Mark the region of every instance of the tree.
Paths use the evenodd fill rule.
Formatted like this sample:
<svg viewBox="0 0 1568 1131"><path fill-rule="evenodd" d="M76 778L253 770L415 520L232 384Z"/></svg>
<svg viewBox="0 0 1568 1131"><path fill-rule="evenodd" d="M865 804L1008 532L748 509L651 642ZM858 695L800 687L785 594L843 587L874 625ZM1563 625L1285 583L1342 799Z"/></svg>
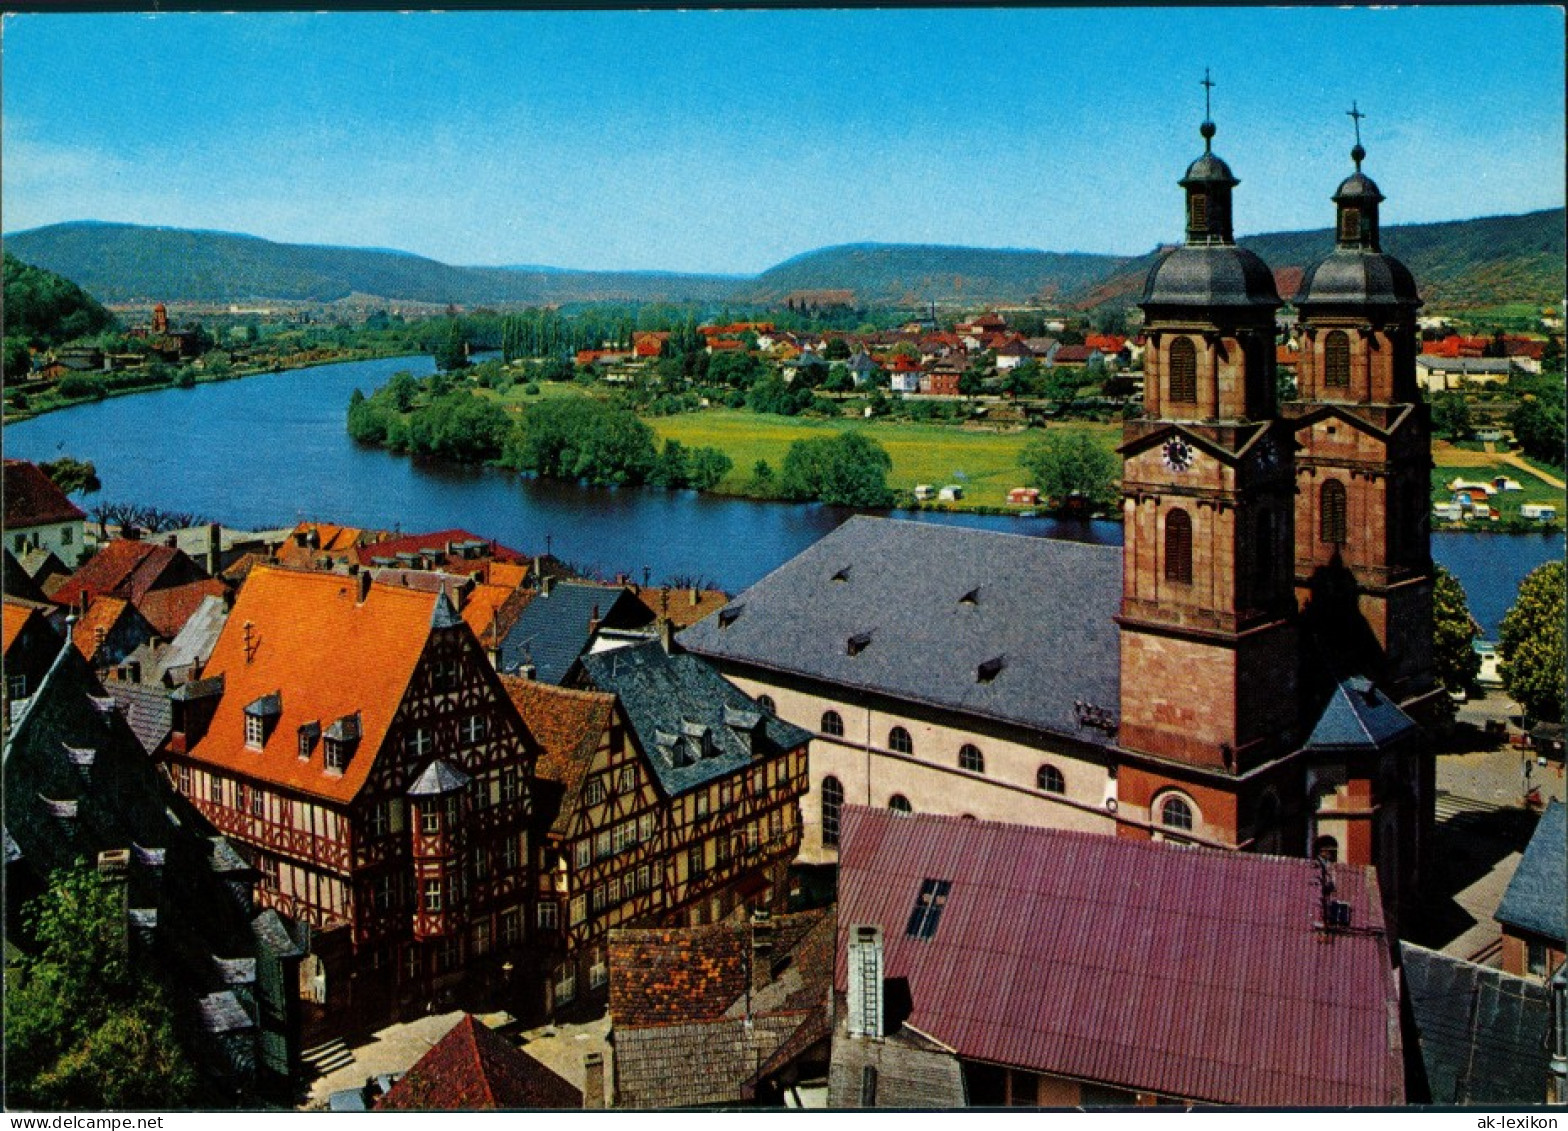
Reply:
<svg viewBox="0 0 1568 1131"><path fill-rule="evenodd" d="M1503 620L1500 635L1500 672L1506 692L1521 704L1527 717L1548 722L1564 721L1565 642L1564 637L1565 596L1565 569L1563 561L1552 561L1534 570L1522 581L1516 601Z"/></svg>
<svg viewBox="0 0 1568 1131"><path fill-rule="evenodd" d="M3 291L5 299L5 323L8 337L19 338L35 346L53 345L103 332L114 326L115 318L94 299L70 280L46 270L32 266L7 253L3 256ZM10 376L10 359L8 355L6 373Z"/></svg>
<svg viewBox="0 0 1568 1131"><path fill-rule="evenodd" d="M1053 430L1026 446L1019 456L1019 463L1042 493L1058 507L1063 506L1070 497L1077 496L1087 499L1092 506L1108 506L1115 502L1118 465L1115 455L1098 444L1089 433L1079 430Z"/></svg>
<svg viewBox="0 0 1568 1131"><path fill-rule="evenodd" d="M1468 400L1462 393L1450 392L1437 394L1433 399L1431 415L1434 431L1450 441L1466 440L1470 438L1473 432Z"/></svg>
<svg viewBox="0 0 1568 1131"><path fill-rule="evenodd" d="M1465 592L1459 581L1443 567L1437 566L1434 577L1434 626L1433 647L1438 679L1451 692L1474 691L1480 668L1480 656L1472 647L1479 629L1470 613Z"/></svg>
<svg viewBox="0 0 1568 1131"><path fill-rule="evenodd" d="M733 462L730 457L718 449L707 447L699 447L692 452L689 462L689 481L691 486L701 491L711 491L733 469Z"/></svg>
<svg viewBox="0 0 1568 1131"><path fill-rule="evenodd" d="M1510 414L1509 423L1516 439L1526 455L1556 467L1563 467L1565 458L1565 439L1568 435L1565 425L1565 410L1559 378L1557 393L1526 393L1517 408Z"/></svg>
<svg viewBox="0 0 1568 1131"><path fill-rule="evenodd" d="M31 354L26 340L20 337L7 336L4 340L3 362L0 362L0 377L9 382L23 379L31 370Z"/></svg>
<svg viewBox="0 0 1568 1131"><path fill-rule="evenodd" d="M676 438L667 438L648 476L650 485L674 489L686 486L689 478L689 463L685 446Z"/></svg>
<svg viewBox="0 0 1568 1131"><path fill-rule="evenodd" d="M656 464L657 452L653 430L629 411L586 398L575 397L544 401L530 406L507 440L501 462L506 466L548 477L586 480L595 484L642 483Z"/></svg>
<svg viewBox="0 0 1568 1131"><path fill-rule="evenodd" d="M436 364L442 371L451 371L466 368L468 364L466 345L461 322L455 318L450 320L449 327L439 343L431 351Z"/></svg>
<svg viewBox="0 0 1568 1131"><path fill-rule="evenodd" d="M125 912L113 889L80 862L75 868L55 871L46 892L29 903L24 913L25 953L17 979L8 971L4 1010L6 1055L6 1099L9 1107L76 1110L177 1109L198 1103L198 1077L177 1036L167 992L127 953Z"/></svg>
<svg viewBox="0 0 1568 1131"><path fill-rule="evenodd" d="M794 499L815 499L827 504L862 507L884 507L892 505L893 497L885 481L892 464L891 458L883 447L858 429L829 436L795 441L788 450L780 476L780 488L786 497Z"/></svg>
<svg viewBox="0 0 1568 1131"><path fill-rule="evenodd" d="M67 455L52 461L41 462L38 466L50 480L67 495L78 493L85 494L100 490L102 485L97 475L95 465L90 461L80 461L71 456Z"/></svg>
<svg viewBox="0 0 1568 1131"><path fill-rule="evenodd" d="M848 341L840 336L829 339L824 350L824 356L829 362L848 360L851 356L851 351Z"/></svg>

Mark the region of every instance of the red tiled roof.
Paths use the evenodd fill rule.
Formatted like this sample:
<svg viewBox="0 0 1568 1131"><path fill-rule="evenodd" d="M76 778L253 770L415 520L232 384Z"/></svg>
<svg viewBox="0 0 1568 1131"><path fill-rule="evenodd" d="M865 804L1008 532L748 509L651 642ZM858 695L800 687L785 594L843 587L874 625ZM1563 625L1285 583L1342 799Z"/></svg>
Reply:
<svg viewBox="0 0 1568 1131"><path fill-rule="evenodd" d="M1059 348L1053 356L1052 360L1057 363L1076 362L1087 362L1094 351L1092 347L1085 345L1064 345Z"/></svg>
<svg viewBox="0 0 1568 1131"><path fill-rule="evenodd" d="M913 1004L908 1024L973 1059L1177 1097L1251 1106L1398 1106L1404 1098L1398 991L1373 869L1331 865L1336 898L1350 904L1354 930L1327 935L1314 925L1322 917L1314 862L936 816L911 816L848 806L844 813L838 885L840 934L835 987L846 990L846 933L859 924L883 927L886 978L908 979ZM910 939L906 927L926 879L948 880L952 885L931 938Z"/></svg>
<svg viewBox="0 0 1568 1131"><path fill-rule="evenodd" d="M363 566L371 565L375 559L395 559L398 553L429 553L441 563L443 569L459 572L474 572L483 569L487 559L526 564L529 558L522 553L461 529L449 529L422 534L411 534L359 546L354 551L358 561ZM446 546L463 542L483 542L484 546L477 558L467 559L447 554Z"/></svg>
<svg viewBox="0 0 1568 1131"><path fill-rule="evenodd" d="M580 1090L488 1028L468 1013L424 1054L375 1106L377 1111L438 1111L544 1109L581 1109L584 1100Z"/></svg>
<svg viewBox="0 0 1568 1131"><path fill-rule="evenodd" d="M615 1028L639 1028L709 1021L721 1018L747 987L747 952L750 946L750 932L746 925L718 924L702 927L611 931L609 938L609 962L611 970L610 1010Z"/></svg>
<svg viewBox="0 0 1568 1131"><path fill-rule="evenodd" d="M1119 352L1126 343L1126 337L1122 335L1092 333L1085 336L1084 344L1092 349L1098 349L1107 354L1113 354Z"/></svg>
<svg viewBox="0 0 1568 1131"><path fill-rule="evenodd" d="M577 807L576 797L616 711L616 696L600 692L574 690L502 674L501 683L527 727L543 747L535 765L535 776L562 785L562 799L552 831L565 834Z"/></svg>
<svg viewBox="0 0 1568 1131"><path fill-rule="evenodd" d="M429 637L438 594L372 584L365 602L358 602L358 578L257 565L246 580L204 671L205 677L225 676L225 688L208 731L190 752L199 762L337 802L351 801L366 780ZM298 758L298 729L305 723L328 724L359 712L362 739L341 776L324 771L320 743L309 761ZM246 748L242 712L249 703L277 692L282 693L282 711L262 751ZM246 625L251 643L247 659Z"/></svg>
<svg viewBox="0 0 1568 1131"><path fill-rule="evenodd" d="M38 466L27 461L6 459L3 466L4 529L11 530L84 519L85 515Z"/></svg>
<svg viewBox="0 0 1568 1131"><path fill-rule="evenodd" d="M138 610L160 636L170 640L177 635L207 596L224 596L228 589L222 582L215 579L206 579L182 585L148 591L137 603Z"/></svg>
<svg viewBox="0 0 1568 1131"><path fill-rule="evenodd" d="M124 597L138 604L153 588L187 583L198 580L204 575L202 569L182 551L165 544L134 540L116 539L105 544L50 596L59 605L72 606L84 595L90 598L108 595Z"/></svg>

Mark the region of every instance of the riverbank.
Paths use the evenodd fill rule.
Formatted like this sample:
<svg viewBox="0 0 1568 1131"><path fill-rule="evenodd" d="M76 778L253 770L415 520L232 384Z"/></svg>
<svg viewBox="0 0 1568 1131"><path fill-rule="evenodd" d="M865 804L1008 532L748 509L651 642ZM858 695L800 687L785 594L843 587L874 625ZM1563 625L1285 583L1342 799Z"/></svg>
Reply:
<svg viewBox="0 0 1568 1131"><path fill-rule="evenodd" d="M364 348L342 350L314 349L305 354L284 355L263 366L237 366L222 374L206 373L187 367L193 378L189 384L181 384L177 376L166 382L130 385L120 388L101 387L88 396L63 398L56 390L59 382L23 383L15 389L8 389L0 424L17 423L56 411L115 398L223 383L329 365L424 355ZM11 402L16 392L27 397L27 408L18 410ZM89 379L96 379L100 374L82 374Z"/></svg>

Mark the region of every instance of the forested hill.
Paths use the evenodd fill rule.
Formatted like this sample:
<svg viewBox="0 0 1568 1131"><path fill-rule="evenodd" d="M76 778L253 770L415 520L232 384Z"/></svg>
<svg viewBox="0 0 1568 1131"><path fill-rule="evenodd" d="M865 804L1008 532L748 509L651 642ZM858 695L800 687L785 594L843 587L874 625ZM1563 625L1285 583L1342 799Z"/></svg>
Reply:
<svg viewBox="0 0 1568 1131"><path fill-rule="evenodd" d="M1565 210L1561 208L1523 214L1438 223L1383 226L1382 249L1405 263L1415 276L1428 309L1456 310L1521 302L1548 308L1561 303L1568 240L1565 236ZM1282 297L1291 298L1306 268L1329 253L1334 245L1332 229L1276 233L1241 238L1238 242L1258 254L1274 269ZM1073 296L1078 304L1091 307L1107 302L1133 303L1141 296L1144 279L1159 254L1153 253L1126 262L1118 271Z"/></svg>
<svg viewBox="0 0 1568 1131"><path fill-rule="evenodd" d="M271 300L330 302L353 294L395 301L464 305L535 305L588 301L773 303L837 292L857 305L1006 304L1042 299L1074 309L1135 302L1157 253L1137 257L917 245L853 244L807 252L753 277L498 267L461 267L398 251L281 244L245 235L80 221L6 235L6 250L27 262L65 276L107 302L249 302ZM1384 249L1404 260L1419 281L1429 309L1454 310L1518 303L1541 307L1560 304L1565 260L1565 211L1560 208L1526 214L1384 228ZM1289 298L1306 267L1332 250L1332 232L1323 230L1256 235L1240 240L1276 269L1282 294Z"/></svg>
<svg viewBox="0 0 1568 1131"><path fill-rule="evenodd" d="M861 304L917 306L929 301L946 302L1005 303L1034 298L1063 303L1092 288L1131 261L1127 257L1025 250L867 243L824 248L800 255L768 270L736 291L736 299L766 303L786 301L791 295L849 290Z"/></svg>
<svg viewBox="0 0 1568 1131"><path fill-rule="evenodd" d="M735 277L626 272L586 272L543 269L458 267L400 251L283 244L241 234L77 221L6 235L6 249L26 261L67 276L107 302L153 301L232 302L275 300L330 302L357 293L391 300L468 305L493 304L543 304L577 301L657 301L722 298L737 284Z"/></svg>

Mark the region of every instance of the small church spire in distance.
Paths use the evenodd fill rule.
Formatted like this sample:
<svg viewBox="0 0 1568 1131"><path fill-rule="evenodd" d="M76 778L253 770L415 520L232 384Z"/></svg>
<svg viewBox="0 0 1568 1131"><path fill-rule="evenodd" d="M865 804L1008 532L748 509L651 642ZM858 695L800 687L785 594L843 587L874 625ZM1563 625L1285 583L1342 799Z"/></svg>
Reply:
<svg viewBox="0 0 1568 1131"><path fill-rule="evenodd" d="M1205 141L1205 153L1210 152L1212 138L1216 132L1216 128L1212 120L1211 101L1211 91L1216 84L1211 80L1209 68L1205 67L1205 77L1201 84L1205 89L1205 118L1200 127L1200 132Z"/></svg>
<svg viewBox="0 0 1568 1131"><path fill-rule="evenodd" d="M1353 99L1352 110L1346 114L1353 119L1355 130L1355 145L1351 152L1358 173L1366 153L1362 145L1360 131L1360 120L1367 115L1359 111L1357 102Z"/></svg>

